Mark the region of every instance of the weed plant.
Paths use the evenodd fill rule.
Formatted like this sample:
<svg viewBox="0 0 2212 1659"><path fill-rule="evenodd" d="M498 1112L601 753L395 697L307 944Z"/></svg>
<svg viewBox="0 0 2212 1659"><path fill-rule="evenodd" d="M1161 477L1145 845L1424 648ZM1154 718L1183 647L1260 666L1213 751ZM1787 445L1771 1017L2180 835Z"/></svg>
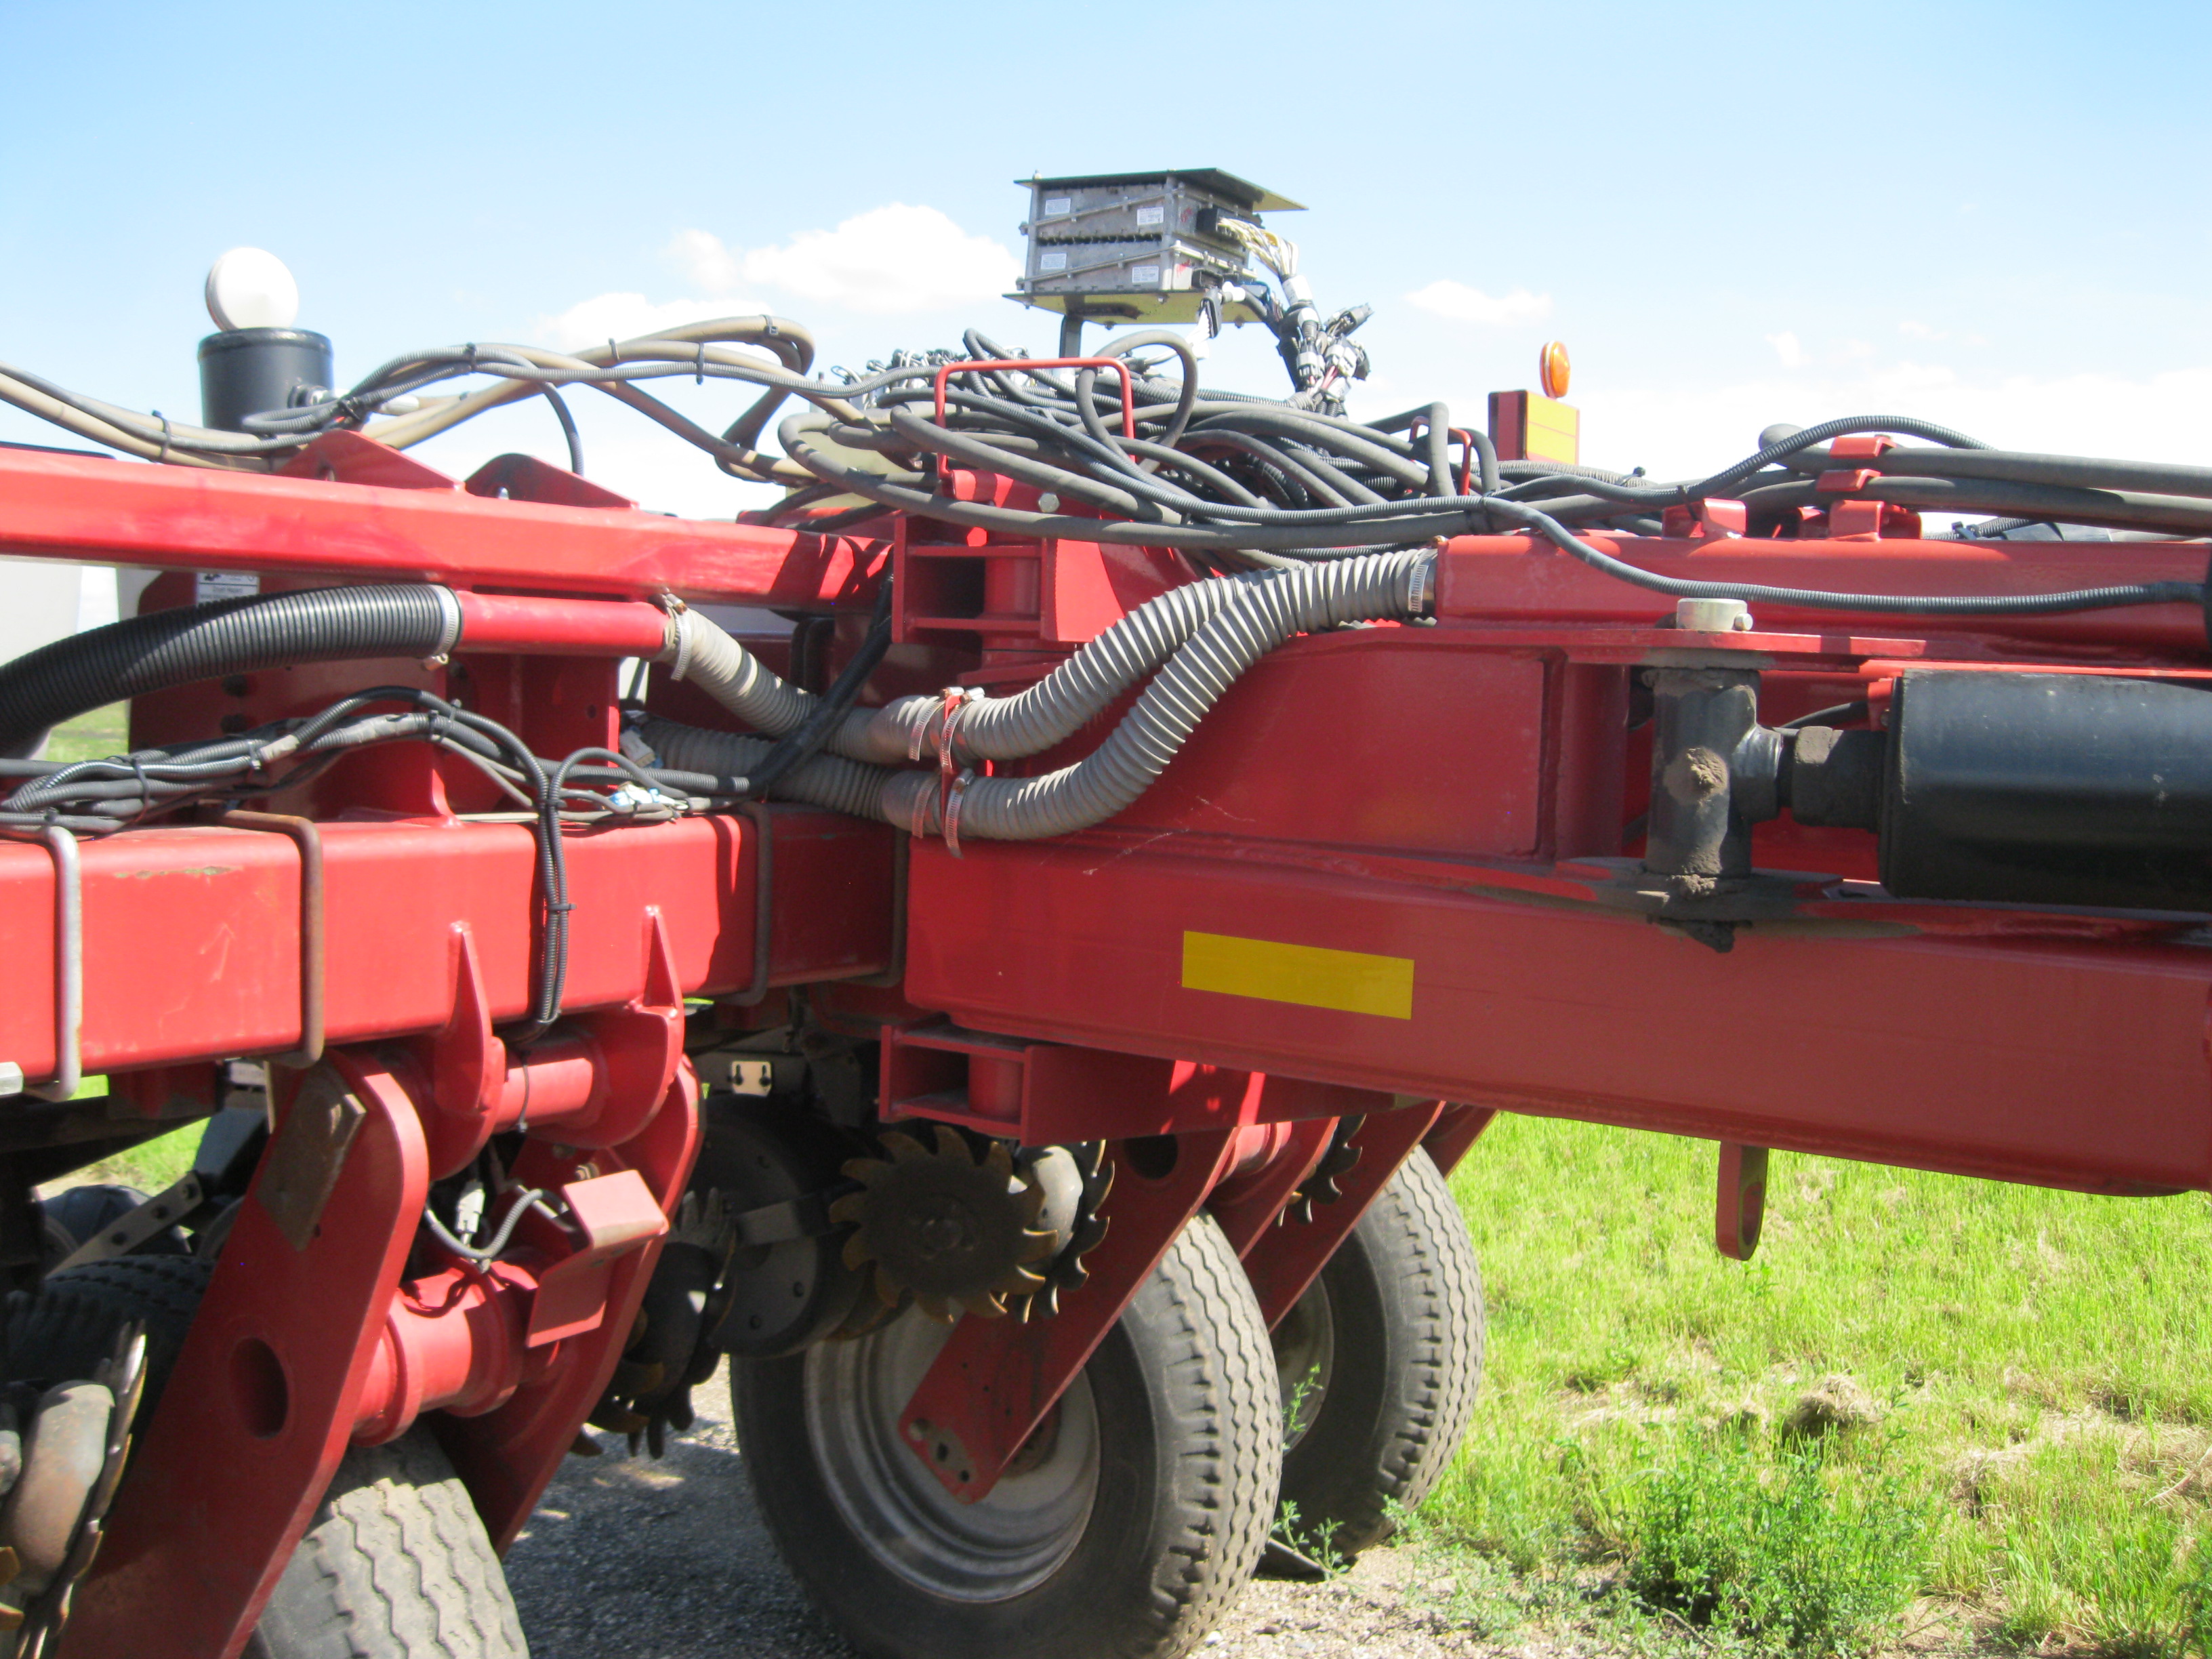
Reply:
<svg viewBox="0 0 2212 1659"><path fill-rule="evenodd" d="M1507 1116L1479 1141L1454 1182L1483 1261L1490 1313L1487 1376L1468 1442L1425 1513L1438 1547L1479 1551L1529 1581L1600 1583L1665 1621L1705 1620L1705 1641L1816 1653L1935 1640L2160 1659L2205 1651L2212 1616L2212 1371L2202 1287L2212 1255L2212 1198L2097 1198L1777 1153L1759 1258L1735 1264L1711 1248L1714 1152L1711 1144Z"/></svg>
<svg viewBox="0 0 2212 1659"><path fill-rule="evenodd" d="M1770 1462L1747 1431L1733 1428L1671 1443L1667 1462L1650 1472L1630 1514L1624 1587L1646 1607L1695 1626L1732 1632L1756 1650L1821 1655L1863 1650L1887 1631L1919 1592L1930 1559L1935 1504L1902 1477L1877 1462L1849 1484L1831 1482L1826 1441L1801 1439Z"/></svg>

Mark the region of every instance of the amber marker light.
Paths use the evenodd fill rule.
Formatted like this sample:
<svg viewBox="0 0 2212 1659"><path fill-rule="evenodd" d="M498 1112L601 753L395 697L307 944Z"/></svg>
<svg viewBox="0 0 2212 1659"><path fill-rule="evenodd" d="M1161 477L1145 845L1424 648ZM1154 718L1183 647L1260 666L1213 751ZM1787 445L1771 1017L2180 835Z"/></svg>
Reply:
<svg viewBox="0 0 2212 1659"><path fill-rule="evenodd" d="M1555 400L1563 399L1566 395L1570 382L1571 367L1568 351L1563 342L1555 340L1544 344L1540 354L1540 372L1541 386L1546 396Z"/></svg>

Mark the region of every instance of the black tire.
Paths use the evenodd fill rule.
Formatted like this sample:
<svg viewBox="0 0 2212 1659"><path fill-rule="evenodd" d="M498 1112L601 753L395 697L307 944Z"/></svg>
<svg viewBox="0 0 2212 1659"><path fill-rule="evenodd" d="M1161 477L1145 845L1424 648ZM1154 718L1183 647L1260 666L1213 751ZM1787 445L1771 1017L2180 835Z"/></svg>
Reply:
<svg viewBox="0 0 2212 1659"><path fill-rule="evenodd" d="M1449 1463L1470 1418L1483 1359L1484 1311L1479 1267L1468 1231L1443 1178L1425 1151L1417 1150L1384 1188L1274 1336L1287 1423L1280 1498L1296 1508L1293 1542L1310 1554L1319 1547L1348 1558L1389 1535L1394 1507L1413 1508L1429 1494Z"/></svg>
<svg viewBox="0 0 2212 1659"><path fill-rule="evenodd" d="M281 1579L245 1652L252 1659L526 1659L527 1651L498 1559L467 1493L427 1430L419 1429L389 1446L356 1448L348 1454ZM112 1350L117 1325L128 1318L146 1321L149 1373L142 1412L149 1414L171 1371L216 1264L191 1257L129 1255L49 1274L36 1291L9 1306L5 1329L7 1376L45 1382L88 1376Z"/></svg>
<svg viewBox="0 0 2212 1659"><path fill-rule="evenodd" d="M427 1429L419 1428L387 1446L354 1448L348 1455L285 1570L245 1651L246 1659L526 1659L527 1648L499 1559L465 1489Z"/></svg>
<svg viewBox="0 0 2212 1659"><path fill-rule="evenodd" d="M49 1273L33 1294L9 1300L4 1330L5 1370L9 1380L48 1383L88 1376L112 1351L118 1325L130 1319L143 1320L147 1327L147 1380L140 1409L142 1419L150 1419L213 1271L211 1261L167 1255L120 1256Z"/></svg>
<svg viewBox="0 0 2212 1659"><path fill-rule="evenodd" d="M915 1310L871 1334L781 1359L732 1364L739 1441L767 1525L787 1562L822 1612L870 1659L975 1659L978 1655L1030 1654L1071 1659L1170 1659L1194 1645L1241 1592L1256 1565L1272 1517L1279 1462L1278 1393L1264 1327L1249 1284L1216 1224L1202 1214L1186 1228L1048 1419L1021 1497L1012 1474L982 1504L955 1509L896 1437L883 1442L922 1483L911 1490L897 1461L867 1463L841 1399L875 1399L903 1404L896 1366L884 1389L840 1391L846 1378L875 1379L874 1361L925 1366L941 1339ZM878 1487L855 1497L854 1468L887 1470ZM1055 1517L1033 1537L1021 1529L1029 1515ZM971 1540L1005 1537L1002 1556ZM1061 1483L1084 1500L1059 1507Z"/></svg>

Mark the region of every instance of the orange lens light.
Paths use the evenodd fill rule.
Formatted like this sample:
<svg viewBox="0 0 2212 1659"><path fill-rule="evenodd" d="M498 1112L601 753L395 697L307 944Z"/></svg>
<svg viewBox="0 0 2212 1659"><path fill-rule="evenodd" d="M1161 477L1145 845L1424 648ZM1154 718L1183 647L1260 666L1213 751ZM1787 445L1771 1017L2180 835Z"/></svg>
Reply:
<svg viewBox="0 0 2212 1659"><path fill-rule="evenodd" d="M1554 340L1544 345L1540 354L1540 382L1545 395L1555 400L1564 398L1569 388L1571 367L1568 351L1563 342Z"/></svg>

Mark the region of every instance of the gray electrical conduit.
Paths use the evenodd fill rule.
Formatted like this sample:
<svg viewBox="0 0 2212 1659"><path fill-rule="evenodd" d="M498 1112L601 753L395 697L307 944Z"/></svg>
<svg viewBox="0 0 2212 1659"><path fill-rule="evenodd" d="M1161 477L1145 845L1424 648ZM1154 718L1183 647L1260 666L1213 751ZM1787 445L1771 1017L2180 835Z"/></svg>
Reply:
<svg viewBox="0 0 2212 1659"><path fill-rule="evenodd" d="M970 778L958 792L957 833L978 838L1029 841L1066 834L1114 817L1142 794L1227 688L1257 659L1295 635L1355 622L1407 618L1425 613L1431 601L1435 555L1422 550L1367 556L1288 571L1200 584L1215 607L1158 672L1133 707L1095 751L1079 763L1037 778ZM817 757L788 774L772 793L882 820L924 836L945 830L939 773L876 767L836 757ZM763 738L707 731L653 718L638 729L662 766L722 775L740 775L764 758L770 744ZM1084 690L1072 675L1066 690L1017 710L1020 698L1005 700L999 733L1009 744L1034 741L1045 727L1024 727L1024 719L1064 718L1116 672L1108 652L1098 653L1088 672L1103 676ZM1166 636L1176 622L1163 612L1153 633L1139 628L1117 647L1139 652ZM925 716L933 698L903 700ZM908 719L896 704L881 713ZM959 746L969 744L963 720Z"/></svg>
<svg viewBox="0 0 2212 1659"><path fill-rule="evenodd" d="M1073 735L1132 685L1152 672L1258 578L1245 576L1203 580L1170 589L1137 608L1082 647L1041 681L1009 697L977 699L961 705L953 719L956 759L1010 760L1042 752ZM817 698L777 677L736 641L697 612L684 611L672 619L670 643L655 660L678 665L677 678L691 680L757 731L776 737L794 729L811 714ZM830 750L848 758L891 765L937 755L945 720L941 696L902 696L881 708L854 709L828 741ZM1428 577L1423 574L1420 600L1426 601Z"/></svg>

